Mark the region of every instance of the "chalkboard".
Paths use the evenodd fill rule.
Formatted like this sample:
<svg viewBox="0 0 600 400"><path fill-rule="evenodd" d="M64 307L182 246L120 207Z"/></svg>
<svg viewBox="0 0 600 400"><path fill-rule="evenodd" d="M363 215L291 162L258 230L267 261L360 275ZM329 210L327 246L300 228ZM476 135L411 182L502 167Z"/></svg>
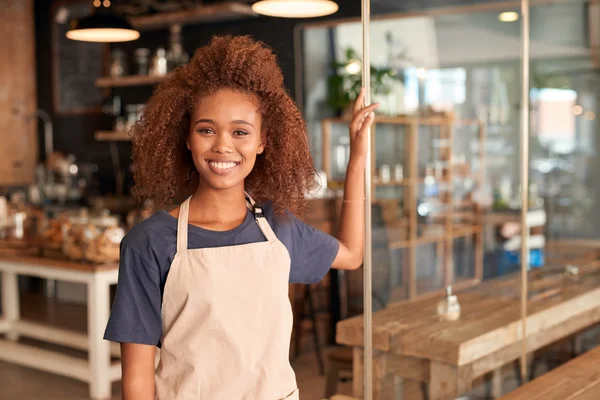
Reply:
<svg viewBox="0 0 600 400"><path fill-rule="evenodd" d="M69 27L69 22L75 18L80 18L90 15L92 11L91 2L87 0L62 0L53 5L52 18L53 89L54 111L58 114L78 114L100 112L104 95L103 90L95 86L96 79L104 76L108 48L106 43L99 43L75 41L65 37Z"/></svg>

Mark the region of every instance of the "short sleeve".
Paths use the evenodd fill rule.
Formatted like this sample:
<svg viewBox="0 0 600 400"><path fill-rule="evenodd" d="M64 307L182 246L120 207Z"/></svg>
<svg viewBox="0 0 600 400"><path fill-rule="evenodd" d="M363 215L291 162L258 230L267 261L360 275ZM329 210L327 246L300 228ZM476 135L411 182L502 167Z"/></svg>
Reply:
<svg viewBox="0 0 600 400"><path fill-rule="evenodd" d="M108 323L104 335L104 339L117 342L158 345L162 334L160 277L158 269L148 263L126 244L122 243L117 289Z"/></svg>
<svg viewBox="0 0 600 400"><path fill-rule="evenodd" d="M339 241L334 237L319 230L314 227L299 220L293 217L292 219L291 234L292 244L291 260L290 283L297 283L312 284L320 282L330 269L334 260L338 253L339 249Z"/></svg>

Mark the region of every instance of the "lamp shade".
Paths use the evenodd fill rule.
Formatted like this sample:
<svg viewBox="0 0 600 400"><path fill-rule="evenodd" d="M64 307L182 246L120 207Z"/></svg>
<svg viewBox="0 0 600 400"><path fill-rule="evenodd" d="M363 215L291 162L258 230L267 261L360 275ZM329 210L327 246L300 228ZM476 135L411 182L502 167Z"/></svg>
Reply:
<svg viewBox="0 0 600 400"><path fill-rule="evenodd" d="M133 28L127 21L111 13L103 12L96 12L95 14L81 19L75 19L71 21L69 30L66 34L67 38L74 40L92 42L124 42L139 39L140 33Z"/></svg>
<svg viewBox="0 0 600 400"><path fill-rule="evenodd" d="M338 6L334 1L328 0L262 0L252 4L252 10L256 13L269 16L289 18L307 18L324 16L332 14L338 10Z"/></svg>

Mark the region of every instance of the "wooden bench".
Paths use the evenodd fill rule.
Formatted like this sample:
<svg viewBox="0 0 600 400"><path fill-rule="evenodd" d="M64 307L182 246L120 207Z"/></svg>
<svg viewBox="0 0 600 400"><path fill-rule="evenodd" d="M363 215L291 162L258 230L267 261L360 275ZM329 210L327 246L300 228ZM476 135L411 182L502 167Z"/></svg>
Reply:
<svg viewBox="0 0 600 400"><path fill-rule="evenodd" d="M530 382L524 385L507 395L502 397L500 400L593 400L600 399L600 346L591 350Z"/></svg>

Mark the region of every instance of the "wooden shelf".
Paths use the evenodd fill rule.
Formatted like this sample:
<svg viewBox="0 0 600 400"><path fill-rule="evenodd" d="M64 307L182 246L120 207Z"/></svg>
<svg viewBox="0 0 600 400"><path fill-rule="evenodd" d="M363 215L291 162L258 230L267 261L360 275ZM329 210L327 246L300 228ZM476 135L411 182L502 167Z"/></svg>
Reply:
<svg viewBox="0 0 600 400"><path fill-rule="evenodd" d="M94 136L97 141L131 141L131 137L129 134L125 133L109 131L96 131Z"/></svg>
<svg viewBox="0 0 600 400"><path fill-rule="evenodd" d="M136 17L129 19L134 28L142 31L147 30L167 28L174 24L187 25L202 23L211 23L243 19L258 16L251 8L251 5L238 2L225 2L223 3L202 5L194 8L179 11L162 13L151 15Z"/></svg>
<svg viewBox="0 0 600 400"><path fill-rule="evenodd" d="M477 226L466 225L462 226L454 226L451 232L439 235L431 234L416 237L414 240L406 239L391 241L389 244L390 249L400 249L414 246L446 241L449 239L454 239L473 235L478 233L482 230Z"/></svg>
<svg viewBox="0 0 600 400"><path fill-rule="evenodd" d="M410 179L404 179L401 181L396 181L382 182L377 180L373 180L373 184L376 186L381 187L392 187L403 186L407 186L415 184L416 184L420 183Z"/></svg>
<svg viewBox="0 0 600 400"><path fill-rule="evenodd" d="M100 88L121 87L139 86L148 85L153 85L161 82L169 77L169 75L160 76L138 75L132 75L115 78L111 77L106 77L100 78L96 80L96 86Z"/></svg>
<svg viewBox="0 0 600 400"><path fill-rule="evenodd" d="M465 200L453 201L452 197L455 181L470 175L479 187L483 186L483 176L481 172L485 166L485 155L483 151L485 139L485 126L481 121L456 119L454 115L436 115L429 116L422 115L376 116L372 127L371 146L371 176L373 184L372 201L385 207L382 211L384 223L387 227L394 226L398 217L407 225L405 232L389 232L388 241L390 249L407 249L402 255L404 289L411 299L417 297L417 246L435 242L436 252L439 256L435 266L437 275L442 277L442 286L447 286L453 283L455 279L454 256L454 239L467 236L474 236L473 243L475 277L480 280L483 275L483 243L481 210ZM418 201L421 185L428 185L431 179L420 176L419 157L418 137L422 126L439 126L432 135L444 149L439 156L444 162L442 174L430 182L438 186L440 192L435 195L447 208L430 216L427 221L436 222L441 228L424 231L418 229L419 224ZM402 125L404 181L379 183L375 174L377 164L377 144L379 132L378 124ZM451 167L449 161L454 153L454 138L461 133L456 132L455 126L472 126L476 129L477 153L468 159L471 163L476 163L471 159L476 157L479 174L475 175L461 166ZM348 116L321 119L322 169L328 177L332 176L332 148L333 124L340 123L348 124ZM402 194L393 199L378 196L380 187L388 187L402 189ZM397 211L401 198L403 203L401 213ZM385 198L390 203L382 203ZM344 184L337 185L331 184L338 188ZM401 150L389 149L396 152Z"/></svg>

